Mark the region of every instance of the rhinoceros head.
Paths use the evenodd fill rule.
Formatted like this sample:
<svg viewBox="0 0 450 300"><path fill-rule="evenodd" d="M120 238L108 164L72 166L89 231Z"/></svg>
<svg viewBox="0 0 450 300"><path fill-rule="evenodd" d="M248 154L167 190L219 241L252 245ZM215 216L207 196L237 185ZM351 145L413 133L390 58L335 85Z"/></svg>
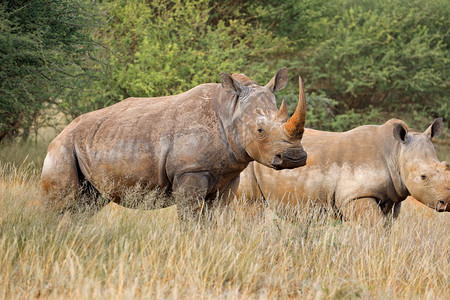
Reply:
<svg viewBox="0 0 450 300"><path fill-rule="evenodd" d="M234 124L236 128L240 143L251 158L269 167L276 169L295 168L306 164L306 153L301 144L304 129L306 109L306 99L300 78L300 97L295 113L289 118L286 104L284 100L279 111L277 107L274 92L283 89L287 83L287 69L280 69L274 77L264 86L259 86L243 74L232 74L222 73L222 85L227 93L237 95L236 104L233 115Z"/></svg>
<svg viewBox="0 0 450 300"><path fill-rule="evenodd" d="M450 211L450 168L447 162L439 162L434 149L431 139L441 134L444 128L442 117L434 121L425 132L421 133L415 132L407 129L405 125L401 123L394 124L394 136L402 145L399 159L401 176L404 183L411 195L422 203L439 211Z"/></svg>

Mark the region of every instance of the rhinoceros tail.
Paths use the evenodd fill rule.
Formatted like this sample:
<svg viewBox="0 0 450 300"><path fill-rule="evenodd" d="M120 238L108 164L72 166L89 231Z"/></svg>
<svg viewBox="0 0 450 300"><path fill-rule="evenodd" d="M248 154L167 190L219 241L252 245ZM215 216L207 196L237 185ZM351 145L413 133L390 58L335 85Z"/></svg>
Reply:
<svg viewBox="0 0 450 300"><path fill-rule="evenodd" d="M74 153L74 158L78 184L77 195L76 194L78 204L77 205L78 207L87 206L93 206L91 205L97 206L100 194L98 190L87 180L85 176L82 172L80 166L76 153Z"/></svg>

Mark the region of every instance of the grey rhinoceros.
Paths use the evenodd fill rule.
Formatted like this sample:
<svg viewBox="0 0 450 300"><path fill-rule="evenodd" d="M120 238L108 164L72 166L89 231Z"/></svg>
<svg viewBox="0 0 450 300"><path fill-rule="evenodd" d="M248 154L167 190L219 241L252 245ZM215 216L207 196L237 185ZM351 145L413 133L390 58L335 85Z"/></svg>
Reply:
<svg viewBox="0 0 450 300"><path fill-rule="evenodd" d="M76 208L80 203L83 194L90 193L91 197L87 197L91 204L99 206L111 201L121 204L125 192L138 185L147 189L159 188L167 194L177 193L182 197L168 197L151 208L160 208L176 204L181 216L189 215L194 216L220 194L225 194L237 181L238 174L253 160L275 169L293 168L305 165L307 155L300 144L304 128L306 104L304 97L300 97L295 113L290 119L285 104L278 111L274 92L283 89L287 83L287 69L280 69L265 86L259 86L243 74L221 73L221 83L202 84L186 92L172 96L149 98L129 98L109 107L81 115L71 122L49 145L42 172L42 188L47 204L56 209L63 210ZM108 201L97 201L99 194Z"/></svg>
<svg viewBox="0 0 450 300"><path fill-rule="evenodd" d="M331 207L337 215L345 219L355 219L369 217L369 223L386 222L388 216L397 217L401 206L401 202L411 195L422 203L439 211L450 211L450 171L448 162L438 162L431 139L443 132L443 119L436 119L423 134L412 130L402 120L392 119L381 125L371 125L361 126L349 131L340 133L305 129L302 143L308 154L307 166L300 168L275 172L258 163L251 163L241 175L237 195L244 198L250 207L259 198L266 198L275 203L304 204L309 201L324 208Z"/></svg>

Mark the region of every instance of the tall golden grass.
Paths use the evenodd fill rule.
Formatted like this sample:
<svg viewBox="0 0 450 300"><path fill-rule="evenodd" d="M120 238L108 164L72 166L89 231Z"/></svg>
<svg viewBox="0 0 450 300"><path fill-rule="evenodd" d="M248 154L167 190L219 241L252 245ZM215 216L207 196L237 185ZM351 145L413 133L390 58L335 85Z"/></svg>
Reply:
<svg viewBox="0 0 450 300"><path fill-rule="evenodd" d="M207 224L179 224L174 207L161 210L147 211L132 210L110 205L92 217L61 217L43 210L38 206L40 165L45 152L40 147L23 162L18 163L4 158L14 153L16 157L26 157L17 146L8 146L0 149L0 278L0 298L76 298L80 299L103 298L119 299L128 298L200 298L204 299L289 298L323 299L332 298L403 298L448 299L450 292L449 276L450 272L450 214L439 214L419 206L407 205L389 230L379 227L369 228L353 223L336 221L330 216L316 212L313 208L303 210L289 208L293 219L288 221L280 217L273 217L269 210L265 218L246 219L230 208L213 212L215 221ZM23 151L33 152L32 147Z"/></svg>

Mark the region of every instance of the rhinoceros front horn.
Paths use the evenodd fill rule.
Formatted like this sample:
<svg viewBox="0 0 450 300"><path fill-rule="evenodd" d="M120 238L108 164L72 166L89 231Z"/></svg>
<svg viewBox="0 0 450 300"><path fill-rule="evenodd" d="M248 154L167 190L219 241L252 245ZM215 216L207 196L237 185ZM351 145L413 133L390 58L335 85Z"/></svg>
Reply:
<svg viewBox="0 0 450 300"><path fill-rule="evenodd" d="M299 77L299 100L298 104L294 113L291 117L284 125L284 129L286 133L289 137L296 137L298 138L302 136L304 129L305 122L306 116L306 98L301 77Z"/></svg>

